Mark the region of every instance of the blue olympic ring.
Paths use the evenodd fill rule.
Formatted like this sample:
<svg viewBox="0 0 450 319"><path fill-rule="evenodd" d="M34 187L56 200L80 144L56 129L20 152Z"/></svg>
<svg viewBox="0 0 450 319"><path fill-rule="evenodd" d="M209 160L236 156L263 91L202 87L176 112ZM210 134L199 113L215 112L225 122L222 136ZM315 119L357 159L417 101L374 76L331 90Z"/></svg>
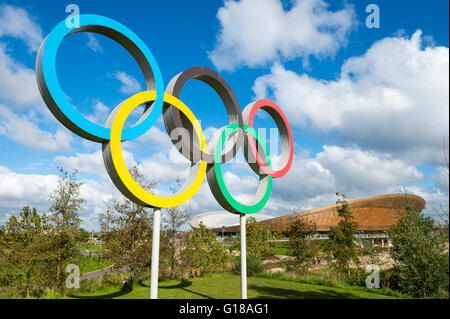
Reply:
<svg viewBox="0 0 450 319"><path fill-rule="evenodd" d="M43 83L44 87L39 86L42 95L49 95L56 107L49 107L54 115L72 131L92 141L101 142L109 140L111 133L111 129L97 124L85 118L68 100L62 90L57 77L56 68L56 57L59 46L65 37L78 32L96 32L107 36L118 42L136 58L143 72L147 71L150 78L146 78L148 89L154 89L158 93L150 111L135 126L124 129L121 139L126 140L138 137L146 132L154 125L162 111L164 99L164 85L161 73L157 63L149 49L137 35L125 26L111 19L98 15L84 14L79 16L80 20L79 28L67 27L66 21L60 22L51 32L44 41L37 56L41 56L40 63L37 67L37 77L42 76L44 80L37 83Z"/></svg>

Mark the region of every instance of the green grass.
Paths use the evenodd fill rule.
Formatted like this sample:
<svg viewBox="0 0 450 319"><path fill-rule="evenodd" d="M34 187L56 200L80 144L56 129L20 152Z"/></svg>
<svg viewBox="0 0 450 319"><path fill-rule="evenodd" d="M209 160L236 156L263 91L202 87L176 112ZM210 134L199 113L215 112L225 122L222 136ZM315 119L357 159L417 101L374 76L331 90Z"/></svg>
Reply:
<svg viewBox="0 0 450 319"><path fill-rule="evenodd" d="M81 245L79 245L75 248L81 249L92 250L102 250L102 246L99 244L85 244Z"/></svg>
<svg viewBox="0 0 450 319"><path fill-rule="evenodd" d="M80 267L80 271L82 275L83 274L97 270L107 267L113 264L113 262L109 259L105 258L101 258L95 257L79 256L77 261L75 263Z"/></svg>
<svg viewBox="0 0 450 319"><path fill-rule="evenodd" d="M248 277L248 298L302 299L334 298L373 299L396 298L395 296L389 296L350 287L330 287L284 280L266 278ZM160 299L240 299L240 276L227 274L214 274L206 277L179 281L172 280L159 283L159 287L158 294ZM148 281L134 285L133 289L129 288L124 289L120 287L104 288L93 293L75 293L67 298L131 299L149 299L149 292Z"/></svg>
<svg viewBox="0 0 450 319"><path fill-rule="evenodd" d="M111 260L107 258L102 258L94 257L80 256L78 256L73 260L70 262L76 265L80 268L80 273L83 274L104 268L105 268L113 264L112 260ZM0 265L2 265L6 267L10 267L10 265L0 259Z"/></svg>
<svg viewBox="0 0 450 319"><path fill-rule="evenodd" d="M400 293L400 292L385 288L377 289L370 289L363 286L358 286L352 285L346 282L338 280L331 275L331 268L324 268L320 269L312 270L308 273L313 276L299 277L290 276L283 273L275 273L271 274L267 273L262 273L255 276L261 278L275 279L276 280L287 281L306 284L324 286L332 288L348 289L352 290L356 290L378 294L384 296L390 296L394 298L407 299L411 297Z"/></svg>
<svg viewBox="0 0 450 319"><path fill-rule="evenodd" d="M290 255L289 250L289 248L284 246L277 246L275 247L276 253L276 254L281 255L288 255L288 256Z"/></svg>

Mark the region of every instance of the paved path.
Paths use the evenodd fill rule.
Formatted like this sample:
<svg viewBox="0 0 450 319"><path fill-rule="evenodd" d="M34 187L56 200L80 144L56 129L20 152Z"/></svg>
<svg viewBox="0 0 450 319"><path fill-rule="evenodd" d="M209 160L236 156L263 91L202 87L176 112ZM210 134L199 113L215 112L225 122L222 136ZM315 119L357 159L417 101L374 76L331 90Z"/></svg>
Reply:
<svg viewBox="0 0 450 319"><path fill-rule="evenodd" d="M114 265L114 264L105 268L101 269L91 272L83 274L81 277L82 281L84 279L98 278L104 276L102 275L109 272L113 269Z"/></svg>

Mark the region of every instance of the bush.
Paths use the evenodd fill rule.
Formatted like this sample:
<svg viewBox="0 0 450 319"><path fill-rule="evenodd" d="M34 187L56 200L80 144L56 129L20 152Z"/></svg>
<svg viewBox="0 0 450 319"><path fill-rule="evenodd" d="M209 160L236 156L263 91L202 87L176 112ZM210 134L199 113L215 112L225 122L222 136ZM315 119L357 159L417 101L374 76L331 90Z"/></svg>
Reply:
<svg viewBox="0 0 450 319"><path fill-rule="evenodd" d="M442 295L444 290L448 296L449 267L448 255L444 254L445 242L449 238L444 238L440 233L436 231L436 226L433 219L425 216L417 211L415 207L405 197L405 214L391 230L391 235L394 247L391 253L395 263L394 270L396 283L402 292L414 297L423 297L427 298Z"/></svg>
<svg viewBox="0 0 450 319"><path fill-rule="evenodd" d="M264 267L262 264L261 260L253 256L249 255L248 257L247 255L247 275L250 276L254 276L263 272L264 271ZM235 263L233 268L233 272L237 275L241 275L241 266L240 257Z"/></svg>
<svg viewBox="0 0 450 319"><path fill-rule="evenodd" d="M318 246L313 244L312 240L308 237L314 234L317 230L315 223L314 223L302 218L300 218L290 223L288 227L289 237L288 248L289 254L295 258L289 262L291 268L302 268L305 270L313 264L313 259L318 253Z"/></svg>
<svg viewBox="0 0 450 319"><path fill-rule="evenodd" d="M365 286L365 281L367 277L370 273L366 272L365 269L359 268L350 268L348 272L347 277L347 281L350 285L361 286Z"/></svg>
<svg viewBox="0 0 450 319"><path fill-rule="evenodd" d="M247 252L248 256L252 256L260 260L276 253L274 242L270 242L272 235L268 228L262 224L258 223L254 217L249 217L246 221L246 236ZM240 250L240 233L234 241L232 250Z"/></svg>
<svg viewBox="0 0 450 319"><path fill-rule="evenodd" d="M183 272L180 277L190 276L191 277L198 277L213 272L218 271L223 269L228 258L226 251L221 244L217 241L214 233L203 225L203 223L200 223L200 227L194 230L191 235L187 239L185 248L181 254Z"/></svg>

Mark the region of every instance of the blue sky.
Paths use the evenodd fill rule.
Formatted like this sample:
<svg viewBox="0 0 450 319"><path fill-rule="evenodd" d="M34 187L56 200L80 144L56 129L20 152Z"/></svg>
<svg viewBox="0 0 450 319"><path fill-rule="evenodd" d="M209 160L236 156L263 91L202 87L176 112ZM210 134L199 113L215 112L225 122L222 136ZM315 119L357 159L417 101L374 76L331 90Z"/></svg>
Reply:
<svg viewBox="0 0 450 319"><path fill-rule="evenodd" d="M444 168L443 142L448 146L449 110L448 76L449 55L448 50L449 28L448 1L321 1L242 0L238 1L130 1L122 2L100 1L76 1L81 13L94 13L115 19L135 32L148 46L158 62L166 85L174 75L192 66L204 66L219 71L233 89L242 108L259 98L271 98L283 109L294 132L295 157L292 169L284 178L274 180L273 195L259 217L277 216L333 203L336 191L343 192L350 198L397 192L402 186L427 200L427 215L432 213L431 207L448 200L448 175ZM42 213L48 209L48 192L55 186L57 165L78 170L84 183L82 193L88 203L81 214L86 228L96 229L98 216L112 199L120 197L108 177L101 158L100 145L77 137L53 118L40 97L34 77L35 59L40 43L55 25L67 17L65 9L70 2L54 1L2 1L0 5L0 224L26 204L36 206ZM57 70L62 89L81 113L102 125L117 104L145 88L143 77L136 63L122 47L103 36L81 33L66 38L58 53ZM157 179L160 193L167 191L178 177L184 178L189 165L172 148L160 121L150 132L141 138L124 144L127 163L139 163L147 179ZM208 133L227 124L225 108L212 89L199 81L188 81L180 97L201 121L203 129ZM248 200L256 189L256 178L248 167L238 163L224 165L227 185L239 199ZM195 214L221 209L204 185L186 206ZM366 28L366 5L376 3L380 9L380 28ZM255 126L273 128L275 123L266 116L259 116Z"/></svg>

